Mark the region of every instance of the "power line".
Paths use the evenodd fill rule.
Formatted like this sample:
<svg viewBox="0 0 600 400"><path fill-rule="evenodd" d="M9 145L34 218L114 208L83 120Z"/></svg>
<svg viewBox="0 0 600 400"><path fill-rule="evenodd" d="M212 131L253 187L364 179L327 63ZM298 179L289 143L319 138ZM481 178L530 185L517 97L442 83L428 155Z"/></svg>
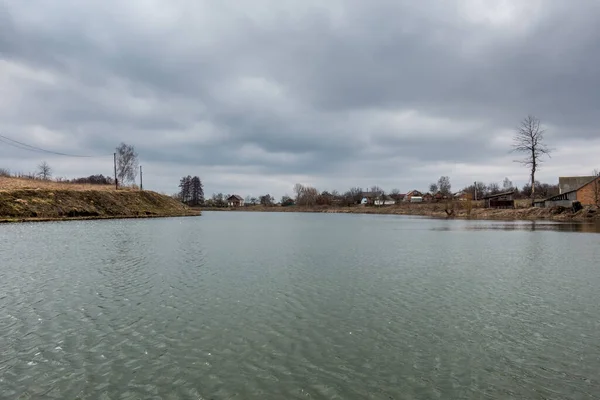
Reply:
<svg viewBox="0 0 600 400"><path fill-rule="evenodd" d="M83 158L87 158L104 157L106 156L99 156L81 155L69 154L45 149L27 144L10 138L0 134L0 142L4 143L17 148L24 150L46 153L63 156L70 157Z"/></svg>

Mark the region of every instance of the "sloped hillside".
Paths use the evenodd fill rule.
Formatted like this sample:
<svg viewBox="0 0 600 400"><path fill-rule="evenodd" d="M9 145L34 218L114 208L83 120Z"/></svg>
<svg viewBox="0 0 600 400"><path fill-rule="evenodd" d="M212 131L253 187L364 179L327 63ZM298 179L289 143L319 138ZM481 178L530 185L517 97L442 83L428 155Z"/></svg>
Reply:
<svg viewBox="0 0 600 400"><path fill-rule="evenodd" d="M198 216L200 212L193 210L169 196L150 191L121 191L111 190L29 189L18 189L14 190L0 190L0 220L5 221L33 220L119 218L162 217L179 216Z"/></svg>

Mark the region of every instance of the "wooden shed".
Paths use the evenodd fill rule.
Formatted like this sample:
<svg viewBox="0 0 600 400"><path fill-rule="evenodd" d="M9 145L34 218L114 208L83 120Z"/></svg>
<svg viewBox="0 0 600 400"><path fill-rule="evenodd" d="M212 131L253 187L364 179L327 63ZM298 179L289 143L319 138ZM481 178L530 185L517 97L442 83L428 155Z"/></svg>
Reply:
<svg viewBox="0 0 600 400"><path fill-rule="evenodd" d="M510 209L515 208L514 197L514 191L510 191L508 192L504 192L486 196L481 199L484 200L485 208Z"/></svg>

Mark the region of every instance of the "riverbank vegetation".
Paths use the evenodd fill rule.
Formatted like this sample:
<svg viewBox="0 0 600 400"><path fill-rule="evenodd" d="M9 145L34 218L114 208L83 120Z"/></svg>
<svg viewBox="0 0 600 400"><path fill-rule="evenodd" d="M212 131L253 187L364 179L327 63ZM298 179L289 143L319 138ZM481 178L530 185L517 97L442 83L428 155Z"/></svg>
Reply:
<svg viewBox="0 0 600 400"><path fill-rule="evenodd" d="M595 206L588 206L575 212L571 209L563 207L545 208L529 207L529 200L519 200L515 209L496 209L484 208L482 201L454 201L443 203L422 203L418 204L404 203L386 206L367 206L363 205L347 206L324 205L310 206L274 206L253 205L235 208L209 207L202 207L202 210L211 211L256 212L296 212L319 213L368 214L425 216L439 218L478 219L501 220L542 220L565 221L600 221L600 209Z"/></svg>

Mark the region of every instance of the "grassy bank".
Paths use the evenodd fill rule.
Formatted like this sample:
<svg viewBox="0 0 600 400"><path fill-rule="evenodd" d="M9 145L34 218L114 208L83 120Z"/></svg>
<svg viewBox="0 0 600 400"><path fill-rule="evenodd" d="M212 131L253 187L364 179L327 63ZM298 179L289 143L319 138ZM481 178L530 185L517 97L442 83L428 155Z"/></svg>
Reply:
<svg viewBox="0 0 600 400"><path fill-rule="evenodd" d="M0 186L0 222L41 221L79 219L138 218L189 216L195 216L200 215L199 210L193 210L172 198L168 196L150 191L126 190L116 190L105 187L97 188L92 188L81 185L63 185L54 183L52 187L20 188L14 188L14 185L19 185L24 182L13 182L13 187Z"/></svg>
<svg viewBox="0 0 600 400"><path fill-rule="evenodd" d="M565 221L600 221L600 210L596 207L587 207L575 213L568 209L560 208L540 208L526 207L524 202L520 208L512 209L489 209L483 208L483 204L475 201L471 204L456 202L451 204L439 203L417 204L405 204L377 207L360 206L344 207L326 206L304 207L297 206L279 207L252 206L233 209L229 208L204 208L204 210L246 212L296 212L378 214L424 216L439 218L450 218L496 220L542 220Z"/></svg>

